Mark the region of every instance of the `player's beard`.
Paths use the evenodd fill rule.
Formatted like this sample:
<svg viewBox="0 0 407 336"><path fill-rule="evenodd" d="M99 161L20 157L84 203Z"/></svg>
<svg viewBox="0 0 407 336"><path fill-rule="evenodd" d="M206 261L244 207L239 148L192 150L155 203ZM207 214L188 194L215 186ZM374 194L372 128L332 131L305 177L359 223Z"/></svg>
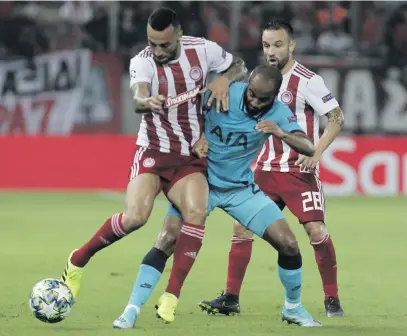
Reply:
<svg viewBox="0 0 407 336"><path fill-rule="evenodd" d="M275 99L274 99L268 104L259 108L251 105L248 101L246 95L245 98L245 103L248 114L252 117L258 116L259 115L267 111L273 106Z"/></svg>
<svg viewBox="0 0 407 336"><path fill-rule="evenodd" d="M274 66L279 70L281 71L285 66L288 62L290 57L289 53L289 49L287 47L287 52L285 56L285 57L278 59L280 58L275 57L271 58L276 61L273 63L269 63L269 57L266 57L266 62L272 66Z"/></svg>
<svg viewBox="0 0 407 336"><path fill-rule="evenodd" d="M165 58L157 58L155 55L153 56L155 61L156 62L160 64L165 64L176 59L178 55L179 42L177 42L177 43L173 50L168 52Z"/></svg>

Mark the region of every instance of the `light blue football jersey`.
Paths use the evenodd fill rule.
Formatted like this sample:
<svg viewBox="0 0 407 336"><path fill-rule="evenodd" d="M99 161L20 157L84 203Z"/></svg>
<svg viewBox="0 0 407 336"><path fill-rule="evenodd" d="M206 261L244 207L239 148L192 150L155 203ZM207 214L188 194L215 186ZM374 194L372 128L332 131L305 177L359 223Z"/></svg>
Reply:
<svg viewBox="0 0 407 336"><path fill-rule="evenodd" d="M205 135L208 142L208 181L211 186L223 189L230 189L238 187L247 186L254 183L254 177L250 167L257 154L270 135L256 130L256 123L262 120L273 120L279 127L287 132L303 131L296 121L296 118L288 107L276 99L272 107L267 112L255 117L250 116L247 112L244 102L244 96L247 88L247 84L242 82L235 82L230 85L229 92L229 111L226 113L217 113L214 105L207 113L205 119ZM209 93L204 98L204 103L206 103Z"/></svg>

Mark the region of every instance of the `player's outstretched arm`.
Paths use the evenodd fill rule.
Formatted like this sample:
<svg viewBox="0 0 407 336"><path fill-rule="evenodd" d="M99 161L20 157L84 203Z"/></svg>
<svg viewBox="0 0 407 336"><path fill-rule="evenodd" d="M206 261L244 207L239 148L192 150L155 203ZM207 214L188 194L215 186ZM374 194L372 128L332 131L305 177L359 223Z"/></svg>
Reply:
<svg viewBox="0 0 407 336"><path fill-rule="evenodd" d="M284 131L283 130L284 134L280 139L282 140L286 143L295 151L300 154L308 156L313 156L315 153L315 147L308 137L304 133L300 132L296 132L290 133Z"/></svg>
<svg viewBox="0 0 407 336"><path fill-rule="evenodd" d="M315 150L315 154L311 157L303 156L299 156L296 164L300 165L304 170L313 170L317 167L317 163L319 162L321 158L323 153L340 133L343 127L344 123L344 119L342 111L339 106L334 108L326 114L328 118L328 123L320 140Z"/></svg>
<svg viewBox="0 0 407 336"><path fill-rule="evenodd" d="M277 137L289 145L292 149L301 154L309 156L313 156L315 152L315 147L308 137L301 131L298 131L301 129L298 124L293 122L292 126L289 122L287 123L282 123L282 125L285 129L280 128L274 121L270 120L263 120L258 122L256 126L257 130L262 132L271 134L276 137Z"/></svg>
<svg viewBox="0 0 407 336"><path fill-rule="evenodd" d="M326 115L328 119L328 123L326 127L322 136L316 148L315 156L321 157L323 152L324 152L340 133L344 125L344 119L343 112L339 106L330 111Z"/></svg>

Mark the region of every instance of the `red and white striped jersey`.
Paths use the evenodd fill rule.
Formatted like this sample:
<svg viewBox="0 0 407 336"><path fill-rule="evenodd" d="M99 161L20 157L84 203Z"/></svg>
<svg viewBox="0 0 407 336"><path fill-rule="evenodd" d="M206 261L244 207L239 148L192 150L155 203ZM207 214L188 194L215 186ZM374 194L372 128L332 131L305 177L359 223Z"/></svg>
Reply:
<svg viewBox="0 0 407 336"><path fill-rule="evenodd" d="M326 86L322 77L316 74L297 62L295 62L293 66L287 73L283 75L283 81L279 93L279 100L288 106L297 118L297 122L315 145L319 142L319 118L340 105ZM257 159L256 168L265 171L296 172L300 172L300 167L294 164L298 158L298 154L285 143L276 137L270 136L260 152Z"/></svg>
<svg viewBox="0 0 407 336"><path fill-rule="evenodd" d="M154 61L151 49L147 47L130 61L130 87L139 82L146 82L151 84L151 95L164 95L167 99L164 106L164 114L153 113L143 114L136 144L165 153L175 153L187 156L191 154L191 148L202 134L204 125L204 117L202 113L201 98L198 92L204 87L208 72L221 73L231 66L233 56L214 42L201 38L184 36L181 41L181 53L179 58L166 64L159 64Z"/></svg>

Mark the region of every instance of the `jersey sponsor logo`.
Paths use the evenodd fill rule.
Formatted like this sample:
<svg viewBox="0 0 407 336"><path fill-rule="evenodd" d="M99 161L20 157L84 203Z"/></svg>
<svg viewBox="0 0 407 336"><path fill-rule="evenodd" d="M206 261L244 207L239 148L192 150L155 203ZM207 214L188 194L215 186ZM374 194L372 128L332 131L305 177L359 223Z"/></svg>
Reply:
<svg viewBox="0 0 407 336"><path fill-rule="evenodd" d="M248 143L248 139L246 134L245 133L237 132L230 132L226 134L223 134L223 132L220 126L215 126L210 132L210 134L216 135L220 142L224 143L225 145L233 147L237 146L241 146L245 149L247 149Z"/></svg>
<svg viewBox="0 0 407 336"><path fill-rule="evenodd" d="M281 99L280 97L281 102L282 102L287 105L291 103L293 100L293 94L289 91L284 91L281 95Z"/></svg>
<svg viewBox="0 0 407 336"><path fill-rule="evenodd" d="M190 78L194 80L194 81L198 81L203 77L203 73L201 68L196 66L195 66L193 67L192 67L189 73Z"/></svg>
<svg viewBox="0 0 407 336"><path fill-rule="evenodd" d="M149 168L155 165L155 160L152 158L146 158L145 160L144 158L143 165L144 167Z"/></svg>
<svg viewBox="0 0 407 336"><path fill-rule="evenodd" d="M333 99L334 97L332 93L327 94L326 96L322 97L322 101L325 103Z"/></svg>
<svg viewBox="0 0 407 336"><path fill-rule="evenodd" d="M179 105L187 102L190 101L195 104L196 97L198 94L200 90L200 86L197 86L197 87L193 89L180 94L174 97L167 97L165 104L165 108L169 108L170 107Z"/></svg>

